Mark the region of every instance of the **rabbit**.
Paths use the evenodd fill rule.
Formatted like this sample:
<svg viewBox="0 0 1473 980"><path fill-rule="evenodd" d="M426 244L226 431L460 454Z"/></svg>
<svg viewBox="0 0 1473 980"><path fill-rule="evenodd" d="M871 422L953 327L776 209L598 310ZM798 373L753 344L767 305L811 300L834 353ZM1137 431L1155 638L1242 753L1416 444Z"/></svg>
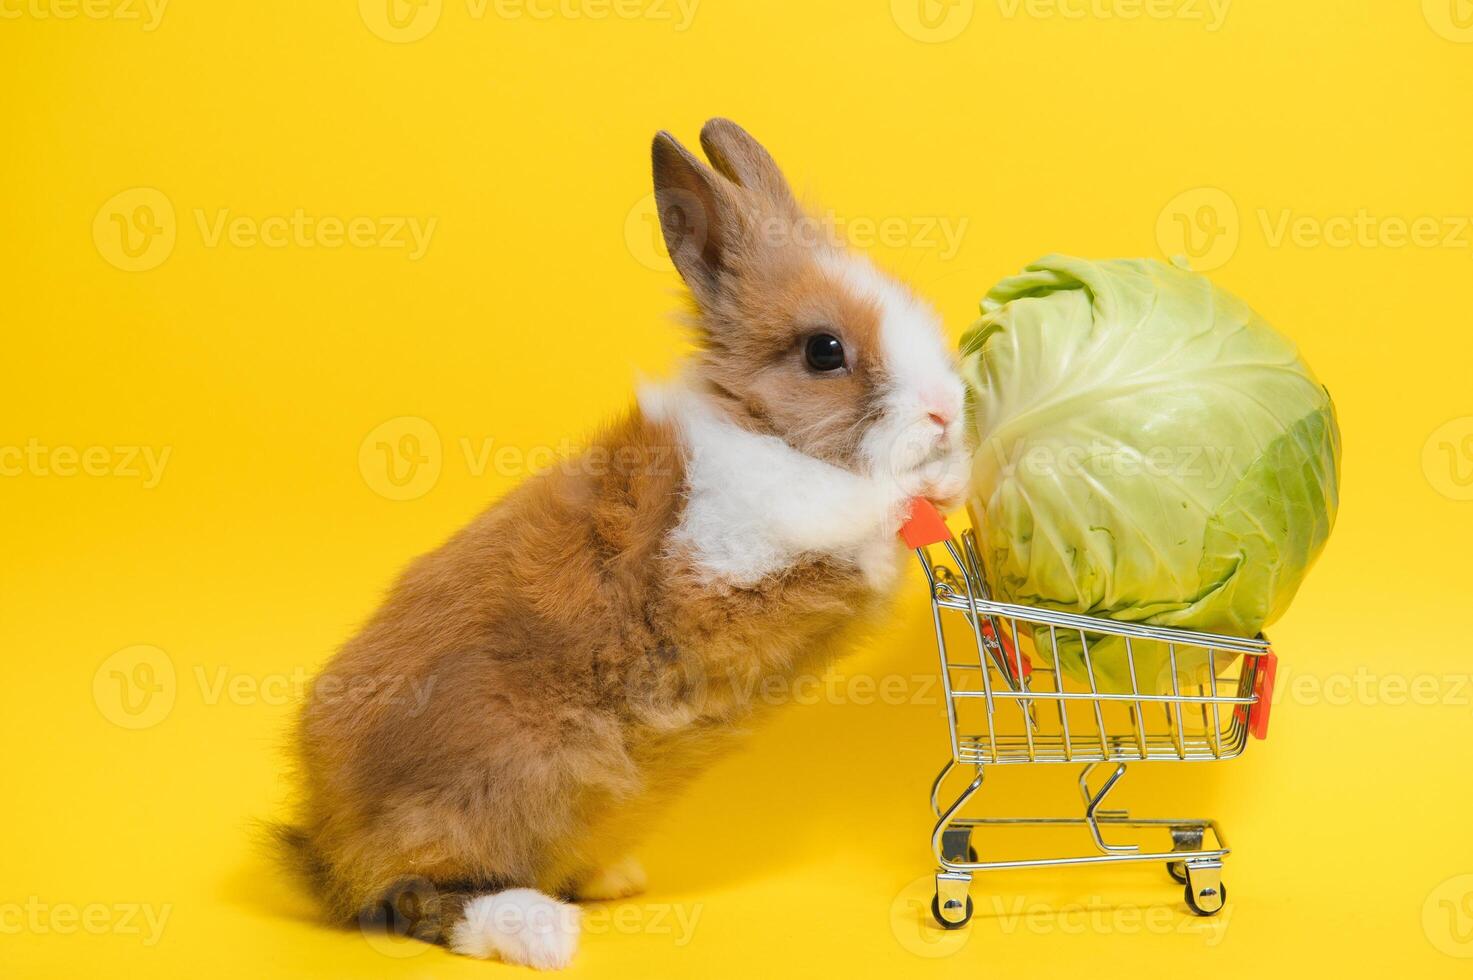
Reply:
<svg viewBox="0 0 1473 980"><path fill-rule="evenodd" d="M699 134L709 166L663 131L653 141L653 184L665 244L688 290L695 346L675 379L640 387L630 412L570 459L528 479L438 549L412 563L368 624L339 651L311 686L294 733L301 796L298 818L277 832L294 868L306 875L329 915L343 922L377 920L465 955L549 969L567 966L578 942L578 902L638 894L646 879L632 852L664 803L770 708L760 685L823 669L856 633L881 618L896 590L906 552L896 535L914 498L955 507L967 482L963 387L933 309L864 258L816 234L771 155L734 122L715 118Z"/></svg>

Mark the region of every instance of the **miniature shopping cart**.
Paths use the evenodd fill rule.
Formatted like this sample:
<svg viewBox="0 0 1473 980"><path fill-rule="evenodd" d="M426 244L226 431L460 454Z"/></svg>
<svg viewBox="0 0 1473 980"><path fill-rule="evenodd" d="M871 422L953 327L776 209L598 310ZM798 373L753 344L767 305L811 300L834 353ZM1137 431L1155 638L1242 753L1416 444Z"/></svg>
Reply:
<svg viewBox="0 0 1473 980"><path fill-rule="evenodd" d="M1211 819L1137 819L1103 805L1132 762L1186 762L1230 759L1242 754L1250 737L1265 738L1276 659L1267 641L1199 633L1077 615L994 601L985 580L973 530L955 539L937 514L926 504L917 506L903 536L920 558L929 587L950 729L951 756L932 786L931 805L937 819L931 841L938 866L932 913L944 929L965 927L974 912L969 890L973 874L981 871L1160 860L1185 891L1186 904L1198 915L1215 915L1227 900L1221 865L1229 849L1220 827ZM986 766L1018 764L1072 764L1082 766L1077 780L1084 814L1064 817L967 817L962 811L982 787ZM976 829L1001 827L1084 828L1094 843L1090 853L983 861L972 838ZM954 802L944 805L943 786L957 770L973 776ZM968 638L965 652L948 650L947 629L964 625ZM1149 677L1136 675L1140 660L1161 661L1168 667ZM950 565L933 559L932 548L943 545ZM1123 652L1128 684L1123 683L1118 660Z"/></svg>

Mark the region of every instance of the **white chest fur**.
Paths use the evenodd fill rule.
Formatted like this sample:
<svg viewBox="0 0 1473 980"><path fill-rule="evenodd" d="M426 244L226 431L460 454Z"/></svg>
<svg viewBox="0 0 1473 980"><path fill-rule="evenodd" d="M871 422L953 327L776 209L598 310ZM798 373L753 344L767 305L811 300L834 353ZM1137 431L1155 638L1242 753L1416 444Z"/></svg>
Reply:
<svg viewBox="0 0 1473 980"><path fill-rule="evenodd" d="M680 385L644 388L640 393L640 406L647 418L672 422L681 434L687 474L687 502L680 522L672 534L671 545L689 555L697 568L712 581L740 587L753 585L804 560L824 557L855 565L874 589L887 590L897 577L901 552L895 540L906 500L893 479L866 477L802 454L777 437L750 432L716 415L698 394Z"/></svg>

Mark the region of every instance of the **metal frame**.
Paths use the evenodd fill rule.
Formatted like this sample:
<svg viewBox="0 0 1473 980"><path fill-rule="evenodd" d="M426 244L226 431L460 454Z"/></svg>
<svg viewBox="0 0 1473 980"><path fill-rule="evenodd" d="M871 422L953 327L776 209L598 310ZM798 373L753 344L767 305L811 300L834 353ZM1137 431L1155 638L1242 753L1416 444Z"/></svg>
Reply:
<svg viewBox="0 0 1473 980"><path fill-rule="evenodd" d="M951 740L951 756L931 786L931 807L937 819L931 843L938 867L933 914L944 928L961 928L973 913L968 891L973 874L982 871L1161 860L1184 888L1187 905L1199 915L1216 914L1226 900L1220 872L1230 847L1215 820L1194 818L1142 819L1103 806L1133 761L1174 762L1226 760L1242 754L1248 742L1264 658L1273 655L1268 642L1098 618L994 601L984 577L973 531L943 542L952 565L936 564L926 546L916 550L928 581ZM987 765L1077 764L1083 815L1060 817L963 817L962 812L982 788ZM1079 827L1088 831L1094 852L1023 859L981 861L972 838L976 828ZM1106 637L1122 641L1130 689L1111 689L1097 672L1091 652ZM1164 644L1170 677L1168 693L1142 683L1137 673L1138 643ZM960 618L970 630L976 656L954 659L948 648L945 624ZM952 773L969 769L975 774L954 802L943 804L943 785ZM1071 676L1060 657L1061 632L1083 657ZM1146 847L1140 838L1154 834L1161 843L1167 831L1172 848ZM1204 668L1191 683L1183 683L1182 669L1191 663ZM1137 841L1107 841L1121 831L1135 830ZM1109 772L1095 789L1091 782L1100 769ZM1033 645L1035 657L1025 657L1025 641Z"/></svg>

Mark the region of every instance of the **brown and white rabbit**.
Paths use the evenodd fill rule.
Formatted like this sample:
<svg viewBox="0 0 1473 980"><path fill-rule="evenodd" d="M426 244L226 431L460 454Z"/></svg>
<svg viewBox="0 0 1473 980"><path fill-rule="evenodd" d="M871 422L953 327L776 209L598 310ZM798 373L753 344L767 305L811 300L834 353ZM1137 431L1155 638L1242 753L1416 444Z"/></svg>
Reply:
<svg viewBox="0 0 1473 980"><path fill-rule="evenodd" d="M460 953L552 969L569 963L579 934L575 900L626 897L642 888L644 876L631 854L657 807L739 734L758 707L750 695L764 684L820 669L855 631L883 612L905 554L895 537L910 500L920 495L950 506L964 486L963 391L935 314L908 290L815 233L770 155L738 126L718 118L700 133L709 168L665 132L653 141L654 186L667 248L692 294L698 347L678 382L643 390L628 417L596 438L582 456L529 480L438 549L413 563L372 620L327 665L299 719L302 817L280 834L335 918L381 916Z"/></svg>

